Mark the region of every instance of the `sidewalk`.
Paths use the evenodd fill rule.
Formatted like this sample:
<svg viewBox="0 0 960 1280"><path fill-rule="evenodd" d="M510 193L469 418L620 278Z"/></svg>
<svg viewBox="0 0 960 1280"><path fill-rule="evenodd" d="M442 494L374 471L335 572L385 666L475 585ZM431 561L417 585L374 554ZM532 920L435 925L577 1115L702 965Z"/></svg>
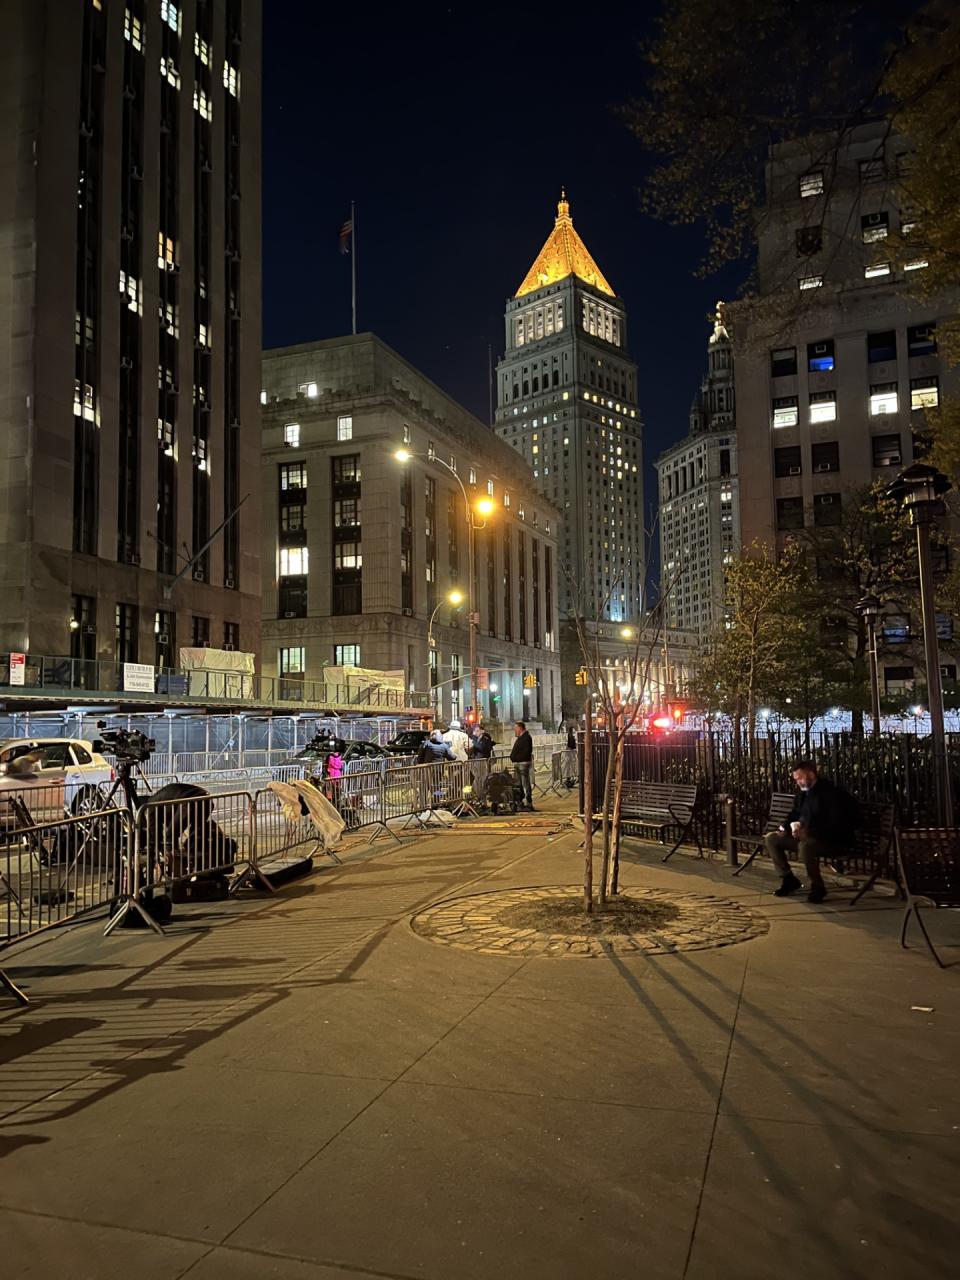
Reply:
<svg viewBox="0 0 960 1280"><path fill-rule="evenodd" d="M165 937L80 926L11 952L4 965L34 1001L27 1011L0 1002L0 1240L10 1276L86 1280L136 1274L144 1280L365 1280L771 1280L933 1280L955 1274L960 1185L960 919L929 915L952 971L940 972L923 949L899 949L900 904L870 895L852 912L845 892L820 907L771 897L772 872L761 864L733 882L722 862L703 863L680 852L664 867L658 847L627 840L623 885L722 896L767 919L768 932L741 944L669 955L591 958L480 954L416 936L409 918L436 900L522 886L577 884L583 871L577 833L469 830L364 848L275 896L179 910Z"/></svg>

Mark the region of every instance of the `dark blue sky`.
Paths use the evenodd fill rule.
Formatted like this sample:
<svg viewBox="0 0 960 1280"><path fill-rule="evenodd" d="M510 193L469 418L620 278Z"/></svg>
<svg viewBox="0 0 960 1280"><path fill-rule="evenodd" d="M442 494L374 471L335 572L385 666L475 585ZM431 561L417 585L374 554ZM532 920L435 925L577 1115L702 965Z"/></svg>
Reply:
<svg viewBox="0 0 960 1280"><path fill-rule="evenodd" d="M638 197L648 159L611 110L638 86L643 71L636 44L648 33L651 5L608 3L572 21L560 7L503 5L321 6L313 0L272 0L264 6L264 344L272 346L333 336L350 328L349 259L338 254L337 233L353 198L357 205L359 328L372 330L479 416L487 418L487 345L492 342L495 361L503 347L503 311L551 229L560 186L566 184L575 225L606 276L629 308L629 345L640 370L640 407L645 421L649 502L650 460L686 432L689 402L703 372L708 312L724 287L693 275L703 247L697 231L660 225L639 212Z"/></svg>

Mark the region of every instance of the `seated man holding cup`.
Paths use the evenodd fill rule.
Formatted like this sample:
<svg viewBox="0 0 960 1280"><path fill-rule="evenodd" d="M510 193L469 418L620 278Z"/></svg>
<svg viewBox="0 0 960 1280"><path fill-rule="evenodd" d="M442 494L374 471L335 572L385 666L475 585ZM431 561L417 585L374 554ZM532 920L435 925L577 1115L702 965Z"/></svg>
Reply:
<svg viewBox="0 0 960 1280"><path fill-rule="evenodd" d="M826 892L820 869L821 858L833 859L853 840L856 824L856 800L828 778L819 777L814 761L802 760L795 765L792 775L800 793L784 826L764 837L765 848L782 879L780 887L774 891L776 896L789 896L802 887L801 882L790 870L788 853L796 853L804 865L809 883L808 902L823 903Z"/></svg>

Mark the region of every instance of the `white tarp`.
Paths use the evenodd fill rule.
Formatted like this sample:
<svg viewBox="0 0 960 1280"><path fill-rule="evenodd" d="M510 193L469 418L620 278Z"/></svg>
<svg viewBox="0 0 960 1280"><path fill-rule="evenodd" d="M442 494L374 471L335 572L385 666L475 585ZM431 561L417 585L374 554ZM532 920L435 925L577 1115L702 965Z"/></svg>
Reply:
<svg viewBox="0 0 960 1280"><path fill-rule="evenodd" d="M378 686L384 689L403 691L405 678L403 670L392 670L386 671L363 668L351 665L333 666L328 665L323 672L323 679L329 685L340 685L355 688Z"/></svg>
<svg viewBox="0 0 960 1280"><path fill-rule="evenodd" d="M254 695L255 656L251 653L209 648L191 648L179 649L180 669L188 674L188 692L191 696L225 698L233 700L252 699Z"/></svg>

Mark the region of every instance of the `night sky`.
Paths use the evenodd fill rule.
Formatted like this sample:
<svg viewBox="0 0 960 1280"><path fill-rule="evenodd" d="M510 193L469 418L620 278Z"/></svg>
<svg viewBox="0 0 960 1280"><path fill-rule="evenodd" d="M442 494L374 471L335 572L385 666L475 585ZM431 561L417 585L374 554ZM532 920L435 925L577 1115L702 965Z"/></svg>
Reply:
<svg viewBox="0 0 960 1280"><path fill-rule="evenodd" d="M639 366L639 404L645 423L648 506L653 493L651 462L659 451L686 433L688 407L705 365L706 317L717 297L734 294L737 276L702 281L693 274L704 247L697 230L660 225L639 212L638 195L649 159L612 112L641 82L638 41L649 33L649 5L608 3L572 19L562 6L320 6L313 0L272 0L264 6L263 266L265 347L332 337L350 330L350 259L338 253L337 233L353 199L357 202L358 328L373 331L485 421L488 413L487 347L492 343L495 362L504 346L503 311L552 227L560 186L566 185L576 228L628 310L629 347Z"/></svg>

